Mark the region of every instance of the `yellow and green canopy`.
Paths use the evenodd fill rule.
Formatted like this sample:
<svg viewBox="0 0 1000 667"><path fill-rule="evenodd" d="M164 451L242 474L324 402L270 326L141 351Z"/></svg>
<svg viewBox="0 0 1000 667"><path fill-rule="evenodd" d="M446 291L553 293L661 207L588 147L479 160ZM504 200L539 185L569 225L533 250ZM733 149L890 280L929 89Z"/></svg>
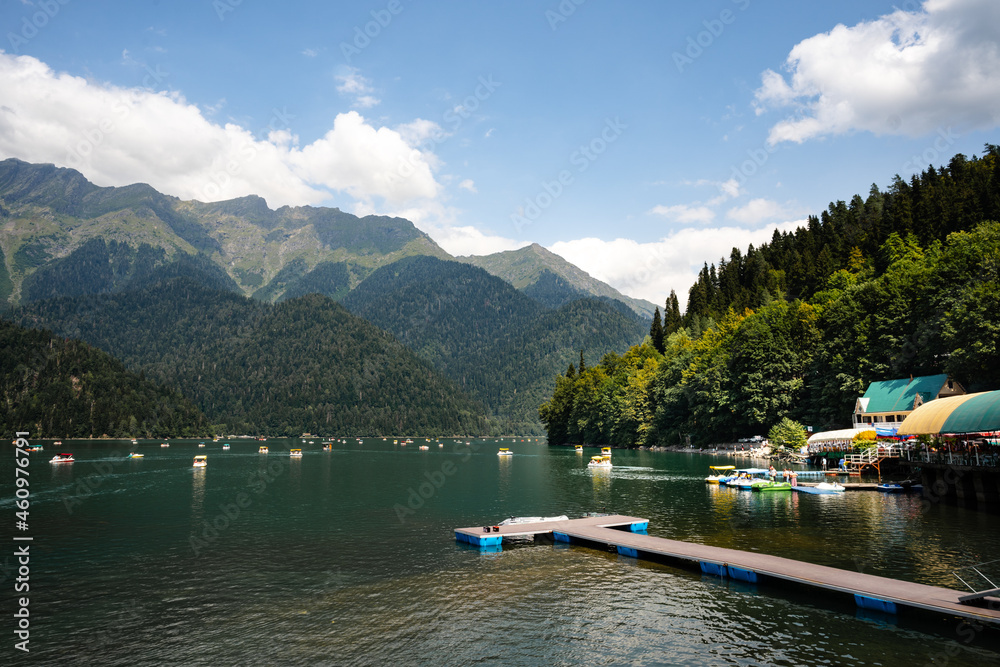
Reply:
<svg viewBox="0 0 1000 667"><path fill-rule="evenodd" d="M909 414L898 429L898 435L934 435L944 433L980 433L1000 430L1000 391L992 391L937 399L924 404Z"/></svg>

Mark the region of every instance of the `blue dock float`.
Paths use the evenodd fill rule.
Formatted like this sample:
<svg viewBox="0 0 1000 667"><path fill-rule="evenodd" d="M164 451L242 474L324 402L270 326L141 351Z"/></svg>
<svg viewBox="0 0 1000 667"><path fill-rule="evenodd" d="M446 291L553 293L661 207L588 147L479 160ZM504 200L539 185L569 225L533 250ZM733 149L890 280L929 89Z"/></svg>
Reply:
<svg viewBox="0 0 1000 667"><path fill-rule="evenodd" d="M661 561L684 567L699 569L706 574L752 584L763 583L774 585L789 583L853 597L859 609L889 614L915 610L968 619L1000 626L1000 609L963 604L964 592L804 562L782 557L662 538L646 534L649 520L621 515L609 516L499 526L498 530L481 526L455 529L455 540L478 546L483 550L500 551L504 538L550 536L561 546L572 543L611 549L623 556Z"/></svg>

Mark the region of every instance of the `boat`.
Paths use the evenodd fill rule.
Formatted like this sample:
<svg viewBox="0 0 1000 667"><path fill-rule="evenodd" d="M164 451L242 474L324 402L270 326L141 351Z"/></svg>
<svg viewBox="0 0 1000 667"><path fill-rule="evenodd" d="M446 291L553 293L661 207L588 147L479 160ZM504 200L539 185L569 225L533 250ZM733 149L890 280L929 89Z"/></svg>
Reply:
<svg viewBox="0 0 1000 667"><path fill-rule="evenodd" d="M753 485L750 490L757 492L767 492L790 491L792 487L790 482L772 482L766 481L762 483Z"/></svg>
<svg viewBox="0 0 1000 667"><path fill-rule="evenodd" d="M138 443L137 439L132 439L130 444L137 445Z"/></svg>
<svg viewBox="0 0 1000 667"><path fill-rule="evenodd" d="M329 444L323 444L323 451L332 451L333 447L332 444L327 443Z"/></svg>
<svg viewBox="0 0 1000 667"><path fill-rule="evenodd" d="M716 471L716 473L705 478L705 482L712 484L719 484L721 481L730 477L736 466L728 465L726 466L710 466L710 469Z"/></svg>
<svg viewBox="0 0 1000 667"><path fill-rule="evenodd" d="M198 446L200 448L204 448L206 446L205 443L199 443Z"/></svg>
<svg viewBox="0 0 1000 667"><path fill-rule="evenodd" d="M207 455L198 455L194 457L193 467L207 467Z"/></svg>
<svg viewBox="0 0 1000 667"><path fill-rule="evenodd" d="M588 468L593 468L608 469L612 468L611 457L606 455L599 455L597 456L593 456L588 464Z"/></svg>
<svg viewBox="0 0 1000 667"><path fill-rule="evenodd" d="M55 446L61 446L63 443L60 441L54 441L53 444Z"/></svg>
<svg viewBox="0 0 1000 667"><path fill-rule="evenodd" d="M612 453L611 451L611 447L602 447L601 450L601 455L610 457Z"/></svg>
<svg viewBox="0 0 1000 667"><path fill-rule="evenodd" d="M223 451L224 450L228 450L230 449L230 445L227 443L222 446Z"/></svg>
<svg viewBox="0 0 1000 667"><path fill-rule="evenodd" d="M891 493L901 493L913 491L922 492L922 484L905 481L898 483L888 483L880 484L876 487L879 491Z"/></svg>
<svg viewBox="0 0 1000 667"><path fill-rule="evenodd" d="M260 446L258 450L259 453L263 454L267 454L269 450L267 446Z"/></svg>
<svg viewBox="0 0 1000 667"><path fill-rule="evenodd" d="M578 445L576 446L575 447L575 451L578 453L583 453L583 447L582 445Z"/></svg>
<svg viewBox="0 0 1000 667"><path fill-rule="evenodd" d="M41 445L32 445L25 447L24 450L30 452L39 451L43 451L43 446Z"/></svg>
<svg viewBox="0 0 1000 667"><path fill-rule="evenodd" d="M510 448L500 448L497 454L502 457L508 456L512 456L514 454L508 449Z"/></svg>
<svg viewBox="0 0 1000 667"><path fill-rule="evenodd" d="M419 450L429 450L429 446L427 445L421 445L420 447L419 445Z"/></svg>
<svg viewBox="0 0 1000 667"><path fill-rule="evenodd" d="M302 457L302 450L300 449L291 449L290 452L290 457Z"/></svg>
<svg viewBox="0 0 1000 667"><path fill-rule="evenodd" d="M169 447L169 444L167 443L161 443L161 448L165 448Z"/></svg>
<svg viewBox="0 0 1000 667"><path fill-rule="evenodd" d="M53 457L50 461L52 463L56 463L73 462L74 458L72 453L60 453Z"/></svg>
<svg viewBox="0 0 1000 667"><path fill-rule="evenodd" d="M756 484L768 483L768 480L760 476L768 473L768 469L758 468L746 468L744 469L734 469L731 476L720 481L720 485L724 483L727 486L749 490Z"/></svg>
<svg viewBox="0 0 1000 667"><path fill-rule="evenodd" d="M140 453L130 452L127 457L129 459L133 459L142 458L145 456L144 455Z"/></svg>
<svg viewBox="0 0 1000 667"><path fill-rule="evenodd" d="M814 488L833 493L842 493L846 490L844 486L836 483L820 482Z"/></svg>
<svg viewBox="0 0 1000 667"><path fill-rule="evenodd" d="M564 521L568 520L568 516L565 515L546 517L516 517L512 516L494 525L506 526L504 525L516 525L552 521Z"/></svg>

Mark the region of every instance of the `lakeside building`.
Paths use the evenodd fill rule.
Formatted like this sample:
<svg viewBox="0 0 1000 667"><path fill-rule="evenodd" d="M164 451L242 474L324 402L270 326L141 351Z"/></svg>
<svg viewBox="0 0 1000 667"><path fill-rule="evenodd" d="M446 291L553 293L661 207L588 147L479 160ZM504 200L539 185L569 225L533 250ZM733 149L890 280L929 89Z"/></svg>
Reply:
<svg viewBox="0 0 1000 667"><path fill-rule="evenodd" d="M909 414L922 405L937 399L955 396L965 395L966 391L961 385L944 374L875 382L871 383L863 396L857 399L852 421L854 429L885 430L893 430L898 428Z"/></svg>

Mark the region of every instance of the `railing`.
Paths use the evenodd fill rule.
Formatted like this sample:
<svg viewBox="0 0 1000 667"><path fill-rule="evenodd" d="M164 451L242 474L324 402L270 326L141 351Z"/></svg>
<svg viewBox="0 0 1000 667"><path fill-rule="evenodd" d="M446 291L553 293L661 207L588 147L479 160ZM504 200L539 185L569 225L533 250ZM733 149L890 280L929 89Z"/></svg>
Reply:
<svg viewBox="0 0 1000 667"><path fill-rule="evenodd" d="M992 579L982 571L986 569L994 573L1000 572L1000 559L964 567L952 573L965 586L973 593L959 597L960 602L967 602L979 599L988 595L996 595L1000 590L994 580L1000 580L995 574ZM971 584L969 580L974 581L976 585Z"/></svg>
<svg viewBox="0 0 1000 667"><path fill-rule="evenodd" d="M902 448L897 445L890 445L888 446L874 446L866 449L859 453L853 453L845 456L845 463L862 467L873 464L881 459L890 458L899 458L902 454Z"/></svg>

